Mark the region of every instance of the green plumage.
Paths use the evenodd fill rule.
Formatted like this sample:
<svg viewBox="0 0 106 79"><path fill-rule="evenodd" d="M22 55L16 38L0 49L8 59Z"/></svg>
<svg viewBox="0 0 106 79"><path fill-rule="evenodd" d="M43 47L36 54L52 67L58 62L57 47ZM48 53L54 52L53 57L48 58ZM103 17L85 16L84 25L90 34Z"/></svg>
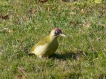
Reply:
<svg viewBox="0 0 106 79"><path fill-rule="evenodd" d="M30 53L34 53L36 55L37 52L35 52L33 51L36 50L36 47L45 45L46 44L47 44L45 48L45 49L41 55L43 56L41 57L46 57L51 55L57 50L58 46L58 44L57 37L53 39L50 39L50 35L47 36L40 40L37 44L33 46L30 52ZM39 53L40 53L40 49L38 52Z"/></svg>
<svg viewBox="0 0 106 79"><path fill-rule="evenodd" d="M30 51L30 53L32 53L39 57L39 58L43 57L47 57L51 55L56 51L58 47L58 43L57 38L59 36L65 36L60 29L56 28L54 28L49 35L48 35L42 39L36 44L34 45Z"/></svg>

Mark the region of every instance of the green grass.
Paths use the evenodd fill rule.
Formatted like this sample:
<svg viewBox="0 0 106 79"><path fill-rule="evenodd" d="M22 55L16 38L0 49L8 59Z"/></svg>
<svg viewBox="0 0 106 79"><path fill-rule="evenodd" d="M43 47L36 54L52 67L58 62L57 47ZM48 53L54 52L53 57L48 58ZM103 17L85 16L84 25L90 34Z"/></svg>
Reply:
<svg viewBox="0 0 106 79"><path fill-rule="evenodd" d="M37 0L6 0L2 0L4 1L0 1L0 52L0 79L53 79L105 79L106 77L106 2L99 4L84 2L71 2L73 3L67 2L63 2L59 0L57 0L49 1L45 3L41 3ZM65 38L61 38L61 37L58 39L59 43L59 47L54 56L48 59L44 58L45 59L38 59L36 56L32 55L28 55L28 53L32 46L38 42L41 38L47 35L49 30L50 32L53 27L57 27L61 29L68 36ZM4 16L8 15L6 18ZM34 11L34 14L33 12L29 11Z"/></svg>

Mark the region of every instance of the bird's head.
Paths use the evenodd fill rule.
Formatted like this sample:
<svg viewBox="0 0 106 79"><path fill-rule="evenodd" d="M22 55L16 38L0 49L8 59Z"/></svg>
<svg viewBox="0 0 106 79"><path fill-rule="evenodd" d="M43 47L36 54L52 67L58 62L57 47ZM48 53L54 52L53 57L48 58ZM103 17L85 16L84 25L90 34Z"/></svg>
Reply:
<svg viewBox="0 0 106 79"><path fill-rule="evenodd" d="M62 31L58 28L53 28L50 34L51 35L55 37L61 36L66 37L66 35L62 33Z"/></svg>

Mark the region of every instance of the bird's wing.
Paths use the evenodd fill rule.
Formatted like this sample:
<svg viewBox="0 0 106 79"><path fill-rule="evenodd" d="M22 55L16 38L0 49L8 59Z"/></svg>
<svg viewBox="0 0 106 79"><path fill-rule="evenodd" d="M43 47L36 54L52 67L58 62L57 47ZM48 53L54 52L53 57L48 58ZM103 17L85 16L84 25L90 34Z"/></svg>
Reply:
<svg viewBox="0 0 106 79"><path fill-rule="evenodd" d="M49 37L47 36L45 37L38 42L38 43L34 45L30 51L30 53L33 52L36 47L41 46L42 46L49 43Z"/></svg>

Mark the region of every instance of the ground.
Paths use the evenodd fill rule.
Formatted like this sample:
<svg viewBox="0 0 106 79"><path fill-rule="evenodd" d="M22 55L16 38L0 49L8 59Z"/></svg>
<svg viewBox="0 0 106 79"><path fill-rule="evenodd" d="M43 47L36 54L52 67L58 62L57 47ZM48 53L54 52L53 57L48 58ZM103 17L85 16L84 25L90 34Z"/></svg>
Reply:
<svg viewBox="0 0 106 79"><path fill-rule="evenodd" d="M105 79L106 77L106 24L106 2L100 3L96 3L84 1L80 2L66 2L59 0L48 1L43 3L38 0L3 0L1 1L0 2L0 79L53 79ZM57 27L61 29L68 36L65 38L61 38L61 36L58 40L59 42L59 47L55 54L49 58L46 58L40 59L33 55L28 55L28 53L32 46L37 43L40 39L47 35L52 28L55 28L53 27Z"/></svg>

